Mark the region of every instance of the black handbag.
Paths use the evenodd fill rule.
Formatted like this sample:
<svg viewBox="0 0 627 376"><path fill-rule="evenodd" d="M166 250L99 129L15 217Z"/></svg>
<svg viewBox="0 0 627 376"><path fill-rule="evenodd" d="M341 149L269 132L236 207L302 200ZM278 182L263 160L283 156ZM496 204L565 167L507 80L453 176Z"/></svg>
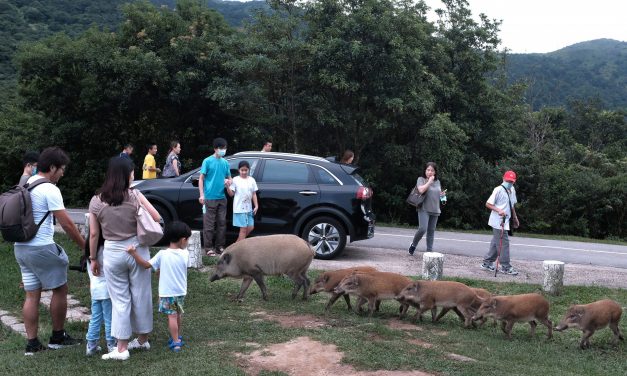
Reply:
<svg viewBox="0 0 627 376"><path fill-rule="evenodd" d="M424 201L426 195L425 194L426 192L422 194L418 191L417 187L414 187L408 196L406 200L408 204L417 208L421 207Z"/></svg>

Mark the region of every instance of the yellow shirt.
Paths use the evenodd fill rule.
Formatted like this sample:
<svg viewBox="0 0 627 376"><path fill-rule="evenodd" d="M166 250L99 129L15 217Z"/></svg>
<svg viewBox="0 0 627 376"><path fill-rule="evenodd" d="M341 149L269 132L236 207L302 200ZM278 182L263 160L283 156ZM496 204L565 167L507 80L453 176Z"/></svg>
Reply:
<svg viewBox="0 0 627 376"><path fill-rule="evenodd" d="M156 162L154 156L151 154L147 154L145 157L144 161L142 178L145 180L148 179L155 179L157 176L157 172L148 170L148 167L151 167L156 168Z"/></svg>

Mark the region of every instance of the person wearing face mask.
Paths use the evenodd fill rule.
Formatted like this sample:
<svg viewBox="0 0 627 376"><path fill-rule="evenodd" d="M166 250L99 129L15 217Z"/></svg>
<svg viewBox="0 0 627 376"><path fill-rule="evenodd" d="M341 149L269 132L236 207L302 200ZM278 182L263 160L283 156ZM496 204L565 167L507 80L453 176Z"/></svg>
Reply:
<svg viewBox="0 0 627 376"><path fill-rule="evenodd" d="M217 138L213 140L214 154L208 157L203 161L200 173L198 186L199 190L199 201L203 208L203 226L204 250L208 256L215 256L221 254L224 249L225 242L226 224L227 201L224 190L231 185L232 181L228 162L224 158L227 148L227 141L223 138Z"/></svg>
<svg viewBox="0 0 627 376"><path fill-rule="evenodd" d="M18 185L23 186L28 180L32 176L37 175L37 162L39 158L39 153L34 151L29 151L24 154L23 161L23 174L20 178Z"/></svg>
<svg viewBox="0 0 627 376"><path fill-rule="evenodd" d="M486 207L491 210L488 224L493 229L493 237L490 244L490 247L481 264L481 268L485 270L494 271L495 269L494 263L498 256L501 268L498 272L511 275L517 275L519 272L512 267L510 261L508 232L510 229L510 218L512 221L511 226L518 229L519 223L514 206L517 202L516 192L513 185L518 177L514 171L508 170L503 176L503 183L495 188L486 203Z"/></svg>

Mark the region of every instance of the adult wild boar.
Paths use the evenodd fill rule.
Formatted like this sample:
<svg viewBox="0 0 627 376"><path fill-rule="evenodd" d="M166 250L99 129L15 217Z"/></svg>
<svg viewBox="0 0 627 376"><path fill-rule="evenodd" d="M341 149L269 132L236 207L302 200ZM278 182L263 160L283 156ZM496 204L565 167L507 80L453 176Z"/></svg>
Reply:
<svg viewBox="0 0 627 376"><path fill-rule="evenodd" d="M471 307L472 314L474 315L480 306L484 301L493 296L490 292L484 289L480 288L476 288L470 287L473 292L474 292L478 299L475 299L472 304ZM452 309L458 316L462 322L465 322L465 318L463 314L455 307L449 308L444 306L434 321L437 322L447 313ZM480 320L479 326L483 325L487 319L484 318Z"/></svg>
<svg viewBox="0 0 627 376"><path fill-rule="evenodd" d="M309 293L309 280L306 274L310 264L314 256L314 252L306 241L294 235L270 235L244 239L229 246L223 253L218 261L215 271L209 280L212 282L225 277L243 278L242 284L236 299L240 300L254 279L261 291L264 300L268 299L264 279L264 275L287 275L295 284L291 298L295 298L300 288L304 288L303 299L307 300Z"/></svg>
<svg viewBox="0 0 627 376"><path fill-rule="evenodd" d="M552 336L552 324L548 317L549 311L549 301L539 294L532 293L526 294L507 296L495 296L488 299L482 303L477 312L472 318L473 321L481 319L484 317L492 317L501 321L501 328L508 339L511 339L511 331L515 322L528 322L530 325L530 334L534 337L537 324L536 320L547 326L548 330L547 336L550 340Z"/></svg>
<svg viewBox="0 0 627 376"><path fill-rule="evenodd" d="M472 323L471 319L472 315L471 307L477 297L474 291L470 288L462 283L450 281L416 281L406 286L396 298L400 302L416 307L418 311L415 318L422 320L422 313L431 309L432 321L436 322L436 315L437 307L455 309L459 311L461 315L460 317L464 317L465 326L469 327Z"/></svg>
<svg viewBox="0 0 627 376"><path fill-rule="evenodd" d="M378 271L374 268L369 266L360 266L356 267L324 272L317 277L311 286L309 294L314 294L320 292L327 292L332 294L325 308L327 312L330 308L340 296L343 296L347 304L348 310L352 309L349 295L344 293L342 294L335 293L334 290L343 279L354 272L368 273Z"/></svg>
<svg viewBox="0 0 627 376"><path fill-rule="evenodd" d="M580 343L580 348L584 349L590 347L590 342L589 338L593 335L595 331L603 328L609 325L614 334L612 343L615 344L624 338L620 332L619 323L622 313L621 305L612 300L606 299L583 305L574 305L570 306L564 317L554 330L561 331L570 328L579 328L583 333Z"/></svg>
<svg viewBox="0 0 627 376"><path fill-rule="evenodd" d="M352 294L368 301L369 314L371 317L375 310L378 301L394 299L406 285L413 281L409 278L400 274L385 272L371 272L369 273L354 273L346 276L334 290L335 294ZM360 300L357 304L359 309L362 303Z"/></svg>

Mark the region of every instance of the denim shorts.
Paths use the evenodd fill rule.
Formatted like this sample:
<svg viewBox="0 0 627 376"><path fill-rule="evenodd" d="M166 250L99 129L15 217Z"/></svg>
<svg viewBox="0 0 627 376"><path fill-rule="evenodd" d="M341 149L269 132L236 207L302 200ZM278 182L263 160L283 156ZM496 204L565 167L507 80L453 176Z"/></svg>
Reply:
<svg viewBox="0 0 627 376"><path fill-rule="evenodd" d="M254 222L253 211L246 213L234 213L233 216L233 226L238 227L250 227L254 226Z"/></svg>
<svg viewBox="0 0 627 376"><path fill-rule="evenodd" d="M168 315L180 314L184 313L184 304L185 296L167 297L159 297L159 306L158 311L164 313Z"/></svg>
<svg viewBox="0 0 627 376"><path fill-rule="evenodd" d="M48 245L42 246L14 245L14 251L15 257L20 267L23 282L25 291L44 290L51 290L62 286L67 283L67 274L69 261L65 250L58 244L53 243Z"/></svg>

